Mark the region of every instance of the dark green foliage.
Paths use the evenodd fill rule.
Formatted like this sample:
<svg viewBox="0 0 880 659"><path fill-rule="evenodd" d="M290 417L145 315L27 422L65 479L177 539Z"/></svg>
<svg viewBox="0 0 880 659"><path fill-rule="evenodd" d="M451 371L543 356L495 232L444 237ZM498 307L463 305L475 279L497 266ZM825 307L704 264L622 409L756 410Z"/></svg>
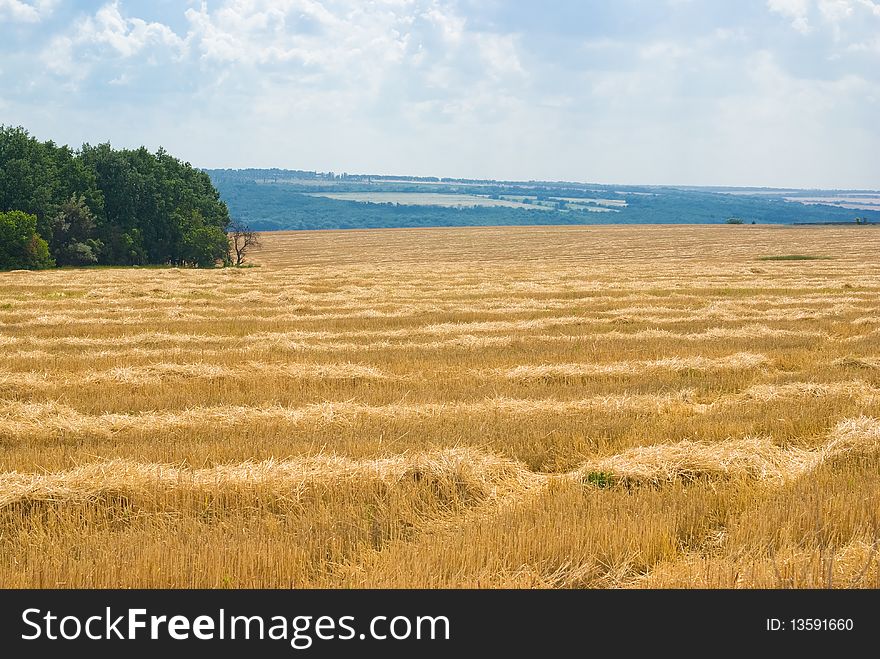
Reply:
<svg viewBox="0 0 880 659"><path fill-rule="evenodd" d="M97 238L97 228L95 219L82 196L72 196L68 201L62 204L58 212L50 221L47 236L50 251L54 256L57 265L89 265L98 263L103 247L103 242Z"/></svg>
<svg viewBox="0 0 880 659"><path fill-rule="evenodd" d="M55 147L52 143L41 144L32 138L24 131L3 126L0 130L0 212L8 210L18 210L44 218L48 208L52 205L57 185L56 164L53 156Z"/></svg>
<svg viewBox="0 0 880 659"><path fill-rule="evenodd" d="M182 262L202 267L214 267L219 260L229 265L229 245L226 233L220 228L207 223L199 210L193 210L188 218L181 219L180 225L183 229L180 251L180 255Z"/></svg>
<svg viewBox="0 0 880 659"><path fill-rule="evenodd" d="M0 212L0 269L38 269L51 267L55 264L50 256L47 243L36 232L37 220L36 216L19 211L12 211L4 213Z"/></svg>
<svg viewBox="0 0 880 659"><path fill-rule="evenodd" d="M226 258L226 248L220 254L217 249L217 235L224 234L229 221L228 212L207 174L171 156L161 149L154 155L145 149L115 151L107 143L94 147L84 145L81 157L95 171L99 187L104 191L105 219L101 228L108 251L108 262L121 264L166 263L206 267Z"/></svg>
<svg viewBox="0 0 880 659"><path fill-rule="evenodd" d="M39 142L22 128L0 127L0 210L22 210L37 217L37 232L48 242L51 255L59 265L111 264L168 264L207 267L229 260L225 231L229 223L228 211L207 174L171 156L162 149L153 154L144 148L132 150L115 150L108 144L84 145L79 152L47 142Z"/></svg>
<svg viewBox="0 0 880 659"><path fill-rule="evenodd" d="M30 136L24 129L0 126L0 211L19 210L36 216L38 223L37 230L47 240L52 232L49 225L62 204L74 197L81 198L93 214L101 215L103 211L103 196L97 185L94 174L70 148L56 146L52 141L43 143Z"/></svg>

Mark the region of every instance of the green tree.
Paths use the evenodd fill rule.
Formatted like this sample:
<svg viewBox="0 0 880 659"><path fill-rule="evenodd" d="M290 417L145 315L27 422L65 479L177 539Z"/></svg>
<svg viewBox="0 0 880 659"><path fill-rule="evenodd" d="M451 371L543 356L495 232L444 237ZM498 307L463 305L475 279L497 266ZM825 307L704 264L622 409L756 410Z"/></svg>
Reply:
<svg viewBox="0 0 880 659"><path fill-rule="evenodd" d="M82 196L93 213L100 214L103 209L103 199L93 172L76 153L66 146L59 147L52 142L39 142L22 128L0 126L0 211L19 210L38 216L38 233L48 234L48 224L59 207L73 195Z"/></svg>
<svg viewBox="0 0 880 659"><path fill-rule="evenodd" d="M98 262L104 243L96 238L96 222L83 196L74 195L61 206L57 214L52 218L49 228L49 247L58 265L90 265Z"/></svg>
<svg viewBox="0 0 880 659"><path fill-rule="evenodd" d="M199 211L192 211L188 218L183 218L180 223L183 229L183 234L180 257L179 261L183 264L199 267L215 267L220 261L225 265L230 263L229 243L225 232L221 229L206 223L205 219ZM176 212L175 217L180 218L180 214Z"/></svg>
<svg viewBox="0 0 880 659"><path fill-rule="evenodd" d="M86 144L78 151L49 142L40 142L21 128L0 126L0 212L19 210L37 217L36 231L48 242L51 254L59 265L104 264L180 264L204 266L229 259L225 235L230 220L228 210L207 174L172 156L162 148L153 154L145 148L116 150L109 143L93 146Z"/></svg>
<svg viewBox="0 0 880 659"><path fill-rule="evenodd" d="M16 128L0 126L0 211L18 210L41 217L46 215L53 202L53 190L56 186L55 167L51 152L54 145L41 143L31 136L21 126Z"/></svg>
<svg viewBox="0 0 880 659"><path fill-rule="evenodd" d="M50 256L47 243L36 232L37 219L35 215L25 213L21 211L11 211L4 213L0 213L0 269L38 269L51 267L55 264Z"/></svg>
<svg viewBox="0 0 880 659"><path fill-rule="evenodd" d="M133 150L114 150L106 143L95 147L84 145L81 158L95 171L98 184L104 196L104 213L98 224L98 236L106 246L105 261L118 264L141 263L206 264L211 254L218 255L218 232L224 234L229 221L228 210L207 174L170 155L161 148L154 155L144 148ZM195 243L201 239L207 242L200 247Z"/></svg>

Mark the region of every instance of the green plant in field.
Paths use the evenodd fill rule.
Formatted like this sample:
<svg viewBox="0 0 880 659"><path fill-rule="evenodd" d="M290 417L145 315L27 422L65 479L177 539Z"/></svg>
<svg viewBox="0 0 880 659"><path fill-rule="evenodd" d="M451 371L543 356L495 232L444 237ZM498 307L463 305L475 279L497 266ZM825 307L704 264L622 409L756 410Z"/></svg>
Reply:
<svg viewBox="0 0 880 659"><path fill-rule="evenodd" d="M586 483L600 488L608 488L615 484L615 478L613 474L609 472L599 471L588 472L586 479Z"/></svg>
<svg viewBox="0 0 880 659"><path fill-rule="evenodd" d="M818 260L829 260L833 257L810 255L793 254L789 255L777 255L760 257L756 260L763 261L795 261Z"/></svg>

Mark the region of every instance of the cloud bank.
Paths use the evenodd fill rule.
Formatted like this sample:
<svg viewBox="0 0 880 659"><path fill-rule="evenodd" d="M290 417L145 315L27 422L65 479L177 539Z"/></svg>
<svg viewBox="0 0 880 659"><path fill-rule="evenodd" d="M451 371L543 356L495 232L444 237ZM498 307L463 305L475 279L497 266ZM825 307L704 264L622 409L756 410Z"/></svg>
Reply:
<svg viewBox="0 0 880 659"><path fill-rule="evenodd" d="M116 146L161 145L202 167L274 166L339 171L603 182L880 188L876 156L880 151L880 4L871 0L748 0L741 3L683 0L652 3L557 0L543 5L479 0L276 0L71 2L0 0L0 123L23 124L40 137L73 144L111 140Z"/></svg>

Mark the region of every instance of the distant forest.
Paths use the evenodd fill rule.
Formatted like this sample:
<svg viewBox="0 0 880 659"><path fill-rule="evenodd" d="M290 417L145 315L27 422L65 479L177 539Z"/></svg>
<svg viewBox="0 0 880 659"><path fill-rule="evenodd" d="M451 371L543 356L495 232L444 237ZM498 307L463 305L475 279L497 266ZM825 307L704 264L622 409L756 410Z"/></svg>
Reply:
<svg viewBox="0 0 880 659"><path fill-rule="evenodd" d="M50 267L54 265L97 265L169 264L207 267L230 260L226 230L230 222L229 212L207 174L161 150L151 154L146 148L115 150L108 144L84 145L78 150L39 141L22 128L0 126L0 269Z"/></svg>
<svg viewBox="0 0 880 659"><path fill-rule="evenodd" d="M643 224L721 224L731 221L745 224L854 223L857 216L867 223L880 223L880 211L864 210L857 211L823 204L809 205L786 201L781 194L726 194L718 191L689 188L587 185L562 182L512 182L395 176L386 177L283 170L206 170L229 208L231 217L257 230L276 230L515 225ZM333 199L314 195L314 193L383 192L424 193L483 195L493 198L506 195L530 195L543 201L557 202L559 208L455 207L398 203L380 203ZM600 199L626 202L626 206L602 213L587 210L582 206L565 203L565 199L583 200Z"/></svg>

